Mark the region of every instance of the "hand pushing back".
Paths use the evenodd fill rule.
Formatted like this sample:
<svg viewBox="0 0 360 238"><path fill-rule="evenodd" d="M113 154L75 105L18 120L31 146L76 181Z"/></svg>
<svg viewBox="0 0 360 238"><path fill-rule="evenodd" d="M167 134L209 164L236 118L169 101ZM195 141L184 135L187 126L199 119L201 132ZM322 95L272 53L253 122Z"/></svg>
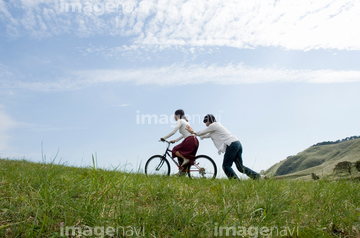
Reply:
<svg viewBox="0 0 360 238"><path fill-rule="evenodd" d="M194 134L194 132L192 128L191 128L189 124L186 128L191 134Z"/></svg>

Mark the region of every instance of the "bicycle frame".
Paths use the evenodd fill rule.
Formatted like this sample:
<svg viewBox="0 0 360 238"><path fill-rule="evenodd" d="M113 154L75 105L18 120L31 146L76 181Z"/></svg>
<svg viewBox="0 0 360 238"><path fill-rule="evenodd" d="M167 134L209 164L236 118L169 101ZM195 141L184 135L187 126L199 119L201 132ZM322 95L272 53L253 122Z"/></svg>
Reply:
<svg viewBox="0 0 360 238"><path fill-rule="evenodd" d="M175 163L179 170L182 170L183 169L179 163L173 158L172 157L170 153L171 152L173 151L169 149L170 147L171 142L166 140L164 142L168 143L167 147L164 154L163 155L164 158L168 158L166 157L169 156L171 160ZM193 165L198 169L190 170L190 169L191 166L188 167L189 169L188 169L184 172L193 171L197 171L201 169L198 165L198 163L195 163L195 160L193 164L192 163L189 165ZM161 162L158 167L158 168L162 166L163 164L163 162Z"/></svg>
<svg viewBox="0 0 360 238"><path fill-rule="evenodd" d="M167 158L167 156L170 157L171 160L176 164L179 169L183 169L182 168L178 162L172 158L171 153L170 155L170 151L172 154L172 150L169 149L171 144L171 142L166 140L164 142L168 143L167 147L164 154L163 155L164 158ZM161 167L163 163L160 163L159 166Z"/></svg>
<svg viewBox="0 0 360 238"><path fill-rule="evenodd" d="M172 160L179 170L179 174L178 172L177 175L185 175L186 172L190 178L215 178L217 173L217 169L216 164L209 156L205 155L198 155L193 159L190 160L190 163L183 167L173 157L172 159L172 152L175 150L171 150L170 147L171 142L164 140L161 142L166 142L167 146L165 152L161 155L154 155L148 159L145 165L145 172L148 176L149 174L160 175L170 175L171 168L168 157Z"/></svg>

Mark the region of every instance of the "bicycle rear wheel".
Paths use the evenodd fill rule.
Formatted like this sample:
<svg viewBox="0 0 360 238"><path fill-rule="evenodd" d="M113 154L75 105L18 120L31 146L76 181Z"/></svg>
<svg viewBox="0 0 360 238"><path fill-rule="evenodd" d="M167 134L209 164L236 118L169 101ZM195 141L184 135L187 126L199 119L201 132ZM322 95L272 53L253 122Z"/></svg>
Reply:
<svg viewBox="0 0 360 238"><path fill-rule="evenodd" d="M167 159L164 157L160 155L155 155L148 159L147 163L146 161L145 170L145 174L150 175L170 175L170 165Z"/></svg>
<svg viewBox="0 0 360 238"><path fill-rule="evenodd" d="M213 179L216 177L217 173L217 168L215 162L208 156L204 155L200 155L195 157L195 160L194 165L191 165L189 170L188 171L188 176L192 178L202 178Z"/></svg>

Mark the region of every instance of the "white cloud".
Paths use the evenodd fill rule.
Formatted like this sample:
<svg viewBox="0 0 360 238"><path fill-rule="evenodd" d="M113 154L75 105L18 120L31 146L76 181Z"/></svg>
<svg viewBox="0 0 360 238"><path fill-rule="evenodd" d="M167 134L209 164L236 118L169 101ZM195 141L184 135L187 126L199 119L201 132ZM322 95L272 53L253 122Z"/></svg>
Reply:
<svg viewBox="0 0 360 238"><path fill-rule="evenodd" d="M5 17L9 17L10 15L10 13L9 13L5 4L5 1L4 0L0 0L0 17L4 16Z"/></svg>
<svg viewBox="0 0 360 238"><path fill-rule="evenodd" d="M43 91L54 91L75 90L89 87L105 85L120 85L125 82L137 85L146 85L150 84L164 86L195 85L209 83L221 85L235 85L261 83L278 82L285 83L289 82L312 83L337 83L360 82L360 71L350 70L319 70L297 69L284 69L271 67L265 68L250 67L241 64L224 66L212 65L209 66L200 64L190 66L178 65L174 65L166 67L114 70L86 70L70 72L66 78L60 78L53 81L44 82L12 81L7 83L2 86L3 88L32 90Z"/></svg>
<svg viewBox="0 0 360 238"><path fill-rule="evenodd" d="M238 65L219 66L213 65L209 66L201 65L194 65L190 67L175 65L169 67L155 68L149 68L133 70L102 70L80 71L74 73L75 77L84 83L89 84L115 83L126 82L132 82L138 85L152 84L168 86L181 85L189 85L209 83L220 84L231 84L235 85L240 84L265 83L272 82L294 82L317 83L333 83L356 82L360 82L360 71L347 71L325 70L295 70L271 68L260 68L244 66L240 64Z"/></svg>
<svg viewBox="0 0 360 238"><path fill-rule="evenodd" d="M116 8L106 7L103 1L89 0L70 1L18 0L7 2L0 0L0 15L6 16L5 24L7 28L8 35L13 36L30 34L34 37L46 37L63 34L73 34L83 37L94 35L107 35L129 37L138 45L150 45L222 46L228 46L240 48L249 48L262 46L267 47L271 46L297 50L324 49L360 50L360 29L353 23L360 22L360 1L346 0L300 0L286 1L260 0L246 1L230 0L226 1L220 0L205 1L193 0L182 1L178 0L149 1L145 0L140 2L129 0L117 2ZM70 3L80 4L78 8L64 7ZM105 3L116 3L109 0Z"/></svg>

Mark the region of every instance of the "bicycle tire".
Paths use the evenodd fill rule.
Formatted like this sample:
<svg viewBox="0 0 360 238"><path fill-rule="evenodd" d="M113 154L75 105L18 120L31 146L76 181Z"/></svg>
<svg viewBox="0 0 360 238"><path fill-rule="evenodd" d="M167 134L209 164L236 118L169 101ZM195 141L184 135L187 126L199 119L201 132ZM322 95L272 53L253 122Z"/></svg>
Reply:
<svg viewBox="0 0 360 238"><path fill-rule="evenodd" d="M148 175L164 175L169 176L170 174L170 165L168 161L164 156L158 155L154 155L148 159L145 165L145 174Z"/></svg>
<svg viewBox="0 0 360 238"><path fill-rule="evenodd" d="M217 168L216 164L213 160L213 159L208 156L204 155L200 155L195 157L195 160L194 165L191 165L188 171L187 170L189 178L200 178L215 179L217 174Z"/></svg>

